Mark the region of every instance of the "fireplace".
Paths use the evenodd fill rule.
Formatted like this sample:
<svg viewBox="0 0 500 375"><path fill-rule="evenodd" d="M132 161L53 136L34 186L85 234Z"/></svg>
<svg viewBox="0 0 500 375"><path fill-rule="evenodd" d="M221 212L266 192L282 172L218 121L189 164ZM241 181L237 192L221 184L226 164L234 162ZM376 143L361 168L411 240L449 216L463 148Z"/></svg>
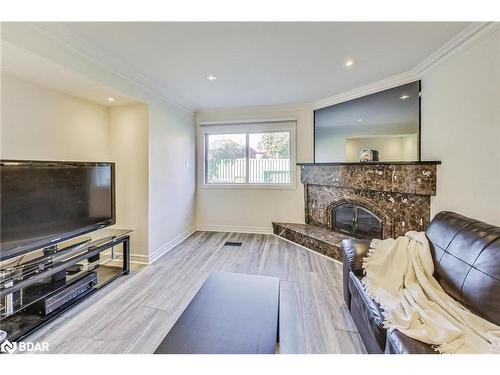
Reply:
<svg viewBox="0 0 500 375"><path fill-rule="evenodd" d="M342 242L353 238L368 239L376 238L383 239L404 236L407 231L425 231L430 221L430 198L436 195L436 176L438 161L427 162L383 162L361 163L301 163L301 180L304 185L305 223L273 223L273 230L275 234L339 261L343 261Z"/></svg>
<svg viewBox="0 0 500 375"><path fill-rule="evenodd" d="M369 239L376 238L381 239L383 236L383 221L376 215L368 209L352 203L344 203L333 208L331 214L332 230L341 233L346 234L353 237Z"/></svg>

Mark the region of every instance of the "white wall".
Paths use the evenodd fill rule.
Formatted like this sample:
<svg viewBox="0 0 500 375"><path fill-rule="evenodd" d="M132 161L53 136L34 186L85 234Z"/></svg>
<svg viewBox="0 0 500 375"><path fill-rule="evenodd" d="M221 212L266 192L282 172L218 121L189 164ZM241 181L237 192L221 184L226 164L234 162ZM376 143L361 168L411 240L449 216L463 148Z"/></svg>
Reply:
<svg viewBox="0 0 500 375"><path fill-rule="evenodd" d="M8 159L111 161L116 162L116 208L117 220L116 227L135 230L131 236L132 261L147 262L165 251L180 238L185 237L194 228L195 192L195 138L193 117L185 112L173 110L163 103L153 102L149 108L144 104L112 107L108 108L6 75L2 75L2 97L1 158Z"/></svg>
<svg viewBox="0 0 500 375"><path fill-rule="evenodd" d="M125 228L134 230L131 236L133 260L147 261L148 251L148 151L148 107L142 104L120 107L108 108L7 75L1 74L2 97L1 102L1 159L95 161L115 161L116 195L116 228Z"/></svg>
<svg viewBox="0 0 500 375"><path fill-rule="evenodd" d="M438 168L437 187L437 196L431 200L432 215L442 210L451 210L498 225L500 224L500 32L497 32L444 64L438 66L423 77L422 86L422 156L424 160L442 160L442 165Z"/></svg>
<svg viewBox="0 0 500 375"><path fill-rule="evenodd" d="M115 162L116 216L116 228L129 228L134 230L131 238L132 260L145 262L148 258L148 121L148 107L144 104L109 107L109 141L112 158Z"/></svg>
<svg viewBox="0 0 500 375"><path fill-rule="evenodd" d="M2 73L1 78L1 158L8 159L63 160L96 161L110 160L108 117L108 112L106 107L95 104L36 85Z"/></svg>
<svg viewBox="0 0 500 375"><path fill-rule="evenodd" d="M232 188L202 187L201 167L203 160L203 138L199 136L199 126L198 128L197 150L198 174L198 185L196 211L196 223L202 229L227 230L257 232L272 232L272 221L282 221L304 223L304 197L303 186L300 182L300 172L298 167L296 175L297 182L295 189ZM297 162L313 162L313 123L312 110L308 108L292 108L274 109L259 108L255 109L249 109L215 112L197 112L197 122L210 121L222 121L260 119L297 118L296 138L297 140L296 151Z"/></svg>
<svg viewBox="0 0 500 375"><path fill-rule="evenodd" d="M2 75L2 97L1 158L12 159L99 161L114 161L116 165L116 200L117 228L126 228L135 230L131 236L132 261L148 262L162 254L180 239L191 233L194 227L195 193L195 143L194 120L191 114L173 110L163 103L154 102L149 106L141 104L108 108L6 75Z"/></svg>
<svg viewBox="0 0 500 375"><path fill-rule="evenodd" d="M150 260L155 259L194 231L195 217L195 192L196 188L195 161L195 138L194 119L192 115L182 111L176 110L163 103L151 102L150 107L149 136L149 234Z"/></svg>
<svg viewBox="0 0 500 375"><path fill-rule="evenodd" d="M193 199L195 187L194 148L195 138L193 113L179 106L173 104L161 93L149 90L140 84L115 73L101 64L88 58L83 54L72 48L70 43L51 38L24 23L3 23L1 38L21 48L26 49L48 60L85 76L126 96L147 104L149 109L149 129L148 142L149 146L148 187L148 203L149 211L147 220L149 225L148 246L148 257L154 259L168 250L193 230L193 225L195 216ZM188 168L183 167L186 160L191 161ZM185 145L182 149L175 148L177 144Z"/></svg>
<svg viewBox="0 0 500 375"><path fill-rule="evenodd" d="M128 198L117 202L117 223L128 228L135 228L136 234L132 244L132 260L143 262L152 262L183 238L190 234L194 228L195 192L195 137L193 116L170 107L165 103L152 100L148 105L119 106L110 108L110 118L111 140L113 155L116 161L117 177L117 197L122 196Z"/></svg>

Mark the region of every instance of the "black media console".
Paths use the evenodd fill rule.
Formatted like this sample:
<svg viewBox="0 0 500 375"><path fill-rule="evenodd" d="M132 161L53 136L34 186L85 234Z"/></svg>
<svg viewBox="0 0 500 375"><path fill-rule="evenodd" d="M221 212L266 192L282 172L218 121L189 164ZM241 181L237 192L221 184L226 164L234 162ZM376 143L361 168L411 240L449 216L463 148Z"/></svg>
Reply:
<svg viewBox="0 0 500 375"><path fill-rule="evenodd" d="M130 269L130 230L105 229L71 240L73 244L59 249L52 247L31 252L27 254L0 262L0 330L5 331L10 342L21 341L34 331L52 320L68 309L119 277L128 274Z"/></svg>

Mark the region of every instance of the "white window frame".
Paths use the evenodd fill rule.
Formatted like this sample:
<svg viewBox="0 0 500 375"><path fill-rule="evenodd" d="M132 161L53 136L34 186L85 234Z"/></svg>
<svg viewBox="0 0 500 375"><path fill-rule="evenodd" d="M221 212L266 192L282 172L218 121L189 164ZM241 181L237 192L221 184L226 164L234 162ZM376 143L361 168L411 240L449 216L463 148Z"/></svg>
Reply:
<svg viewBox="0 0 500 375"><path fill-rule="evenodd" d="M200 158L200 178L201 182L200 187L208 189L217 189L221 188L234 189L296 189L296 119L279 120L251 121L246 122L238 121L226 121L222 123L199 123L202 150ZM247 134L247 153L248 151L248 136L252 134L266 132L290 132L290 183L283 184L277 183L207 183L206 177L207 175L207 143L208 135L219 134ZM248 163L246 163L246 174L248 178Z"/></svg>

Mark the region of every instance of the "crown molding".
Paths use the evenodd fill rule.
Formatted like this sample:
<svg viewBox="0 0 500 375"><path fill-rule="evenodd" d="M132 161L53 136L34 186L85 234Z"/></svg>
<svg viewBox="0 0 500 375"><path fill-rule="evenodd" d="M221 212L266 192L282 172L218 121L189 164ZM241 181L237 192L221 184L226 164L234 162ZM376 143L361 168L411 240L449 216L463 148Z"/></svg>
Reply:
<svg viewBox="0 0 500 375"><path fill-rule="evenodd" d="M153 95L177 108L190 114L195 114L193 109L178 102L171 98L168 93L151 79L126 65L94 44L89 42L85 39L65 26L57 25L63 29L64 33L64 38L52 29L52 24L46 24L42 26L30 22L28 26L35 31L70 49L96 64L101 66L118 76L139 87Z"/></svg>
<svg viewBox="0 0 500 375"><path fill-rule="evenodd" d="M236 113L247 112L251 113L260 112L312 110L322 108L409 83L421 79L424 74L451 58L473 46L496 31L500 28L500 22L473 22L458 34L409 71L398 74L376 82L322 99L306 103L263 106L239 107L205 108L195 109L182 105L171 98L166 91L151 79L131 68L72 31L68 28L64 27L65 38L64 39L47 29L47 27L42 27L30 24L33 29L70 48L95 63L100 65L132 83L146 90L165 101L191 114L196 113ZM74 47L76 45L83 49Z"/></svg>
<svg viewBox="0 0 500 375"><path fill-rule="evenodd" d="M196 123L201 126L218 125L225 125L248 124L267 123L290 122L296 122L298 119L295 117L286 117L282 118L276 117L278 118L262 118L252 119L230 120L226 120L216 121L218 120L210 121L200 121Z"/></svg>
<svg viewBox="0 0 500 375"><path fill-rule="evenodd" d="M212 114L217 113L229 113L233 112L237 113L246 112L266 112L281 111L285 110L292 111L309 110L313 109L312 107L312 103L297 103L293 104L273 105L252 106L226 107L204 108L197 109L195 113L208 113Z"/></svg>
<svg viewBox="0 0 500 375"><path fill-rule="evenodd" d="M422 79L423 75L432 69L470 48L484 39L496 31L500 29L500 22L475 22L468 26L458 34L409 71L389 77L385 79L351 90L316 101L312 105L313 109L318 109L361 97Z"/></svg>
<svg viewBox="0 0 500 375"><path fill-rule="evenodd" d="M500 29L500 22L474 22L463 30L416 66L412 70L415 75L420 77L427 72L437 66L445 62L449 59L465 51L481 41L496 31Z"/></svg>
<svg viewBox="0 0 500 375"><path fill-rule="evenodd" d="M312 105L313 109L317 109L329 106L347 101L385 90L415 81L419 79L412 71L408 71L364 86L354 89L316 101Z"/></svg>

